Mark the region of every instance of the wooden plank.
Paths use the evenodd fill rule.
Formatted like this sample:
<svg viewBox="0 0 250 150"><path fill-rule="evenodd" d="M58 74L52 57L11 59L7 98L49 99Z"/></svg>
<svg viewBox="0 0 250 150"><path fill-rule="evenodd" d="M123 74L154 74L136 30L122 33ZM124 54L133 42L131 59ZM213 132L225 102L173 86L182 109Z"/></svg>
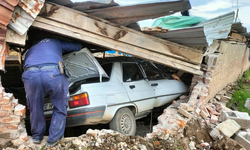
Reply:
<svg viewBox="0 0 250 150"><path fill-rule="evenodd" d="M169 30L169 28L163 28L159 26L154 26L156 27L144 27L140 30L142 30L142 32L149 34L163 33L167 33Z"/></svg>
<svg viewBox="0 0 250 150"><path fill-rule="evenodd" d="M247 38L246 37L241 35L237 33L231 33L231 36L228 38L236 41L244 42L247 42Z"/></svg>
<svg viewBox="0 0 250 150"><path fill-rule="evenodd" d="M203 57L202 52L197 50L168 41L158 38L124 27L117 24L111 23L105 20L96 17L93 19L88 15L84 13L70 9L65 7L50 3L46 3L41 11L39 15L58 22L68 25L73 26L92 33L98 35L100 35L113 40L118 41L132 45L140 46L140 47L151 51L170 56L171 57L179 59L196 64L200 64Z"/></svg>
<svg viewBox="0 0 250 150"><path fill-rule="evenodd" d="M24 35L20 35L10 28L7 28L6 35L6 42L17 45L24 46L25 44L27 33L27 31Z"/></svg>
<svg viewBox="0 0 250 150"><path fill-rule="evenodd" d="M141 58L150 60L159 63L188 72L201 75L203 73L198 69L200 69L200 65L193 64L164 55L154 52L148 50L140 47L141 46L136 46L132 45L109 38L104 37L106 36L97 35L79 28L77 28L51 20L39 17L37 17L35 22L34 22L32 26L35 27L62 35L80 40L109 48L115 50L127 53Z"/></svg>

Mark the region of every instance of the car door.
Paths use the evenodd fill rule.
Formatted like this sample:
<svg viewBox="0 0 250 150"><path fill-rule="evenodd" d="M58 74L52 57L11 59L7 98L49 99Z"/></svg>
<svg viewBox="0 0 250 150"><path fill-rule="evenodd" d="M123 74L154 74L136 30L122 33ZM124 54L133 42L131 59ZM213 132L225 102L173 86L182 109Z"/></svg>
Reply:
<svg viewBox="0 0 250 150"><path fill-rule="evenodd" d="M123 81L123 83L122 83L127 92L131 102L135 103L137 107L139 113L145 111L152 109L154 107L155 99L155 93L153 89L145 79L145 77L142 72L140 68L138 67L137 63L122 63Z"/></svg>
<svg viewBox="0 0 250 150"><path fill-rule="evenodd" d="M142 67L147 77L148 81L150 85L154 90L156 97L156 102L154 106L154 107L158 107L163 105L172 101L178 97L183 93L185 93L187 89L184 83L177 80L173 80L172 78L163 78L163 76L158 68L152 63L147 61L142 61L144 62L140 62L140 64Z"/></svg>

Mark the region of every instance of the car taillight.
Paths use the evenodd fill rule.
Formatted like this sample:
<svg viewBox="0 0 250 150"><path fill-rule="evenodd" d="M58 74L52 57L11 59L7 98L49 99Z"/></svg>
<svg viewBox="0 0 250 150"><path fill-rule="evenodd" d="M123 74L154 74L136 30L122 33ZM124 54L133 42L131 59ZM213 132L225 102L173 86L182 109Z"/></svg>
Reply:
<svg viewBox="0 0 250 150"><path fill-rule="evenodd" d="M70 108L79 107L80 106L89 105L89 101L87 93L83 93L83 94L73 96L69 98L69 102Z"/></svg>

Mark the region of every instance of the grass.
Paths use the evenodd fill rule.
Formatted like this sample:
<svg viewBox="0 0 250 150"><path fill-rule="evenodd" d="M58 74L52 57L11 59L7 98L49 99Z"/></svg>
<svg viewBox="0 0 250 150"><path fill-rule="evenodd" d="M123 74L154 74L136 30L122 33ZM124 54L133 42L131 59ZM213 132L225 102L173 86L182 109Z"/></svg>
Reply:
<svg viewBox="0 0 250 150"><path fill-rule="evenodd" d="M227 107L231 108L235 110L237 110L241 112L247 112L250 116L250 110L244 107L246 99L249 98L250 98L250 70L248 70L243 74L242 78L237 81L237 86L236 86L232 89L236 89L236 90L232 96L232 97L227 104Z"/></svg>

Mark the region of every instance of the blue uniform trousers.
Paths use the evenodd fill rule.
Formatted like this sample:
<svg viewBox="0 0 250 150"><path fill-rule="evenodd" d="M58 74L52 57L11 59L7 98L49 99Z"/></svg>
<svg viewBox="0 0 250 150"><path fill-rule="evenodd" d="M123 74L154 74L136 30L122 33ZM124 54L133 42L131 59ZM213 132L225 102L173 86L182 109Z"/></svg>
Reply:
<svg viewBox="0 0 250 150"><path fill-rule="evenodd" d="M47 94L54 106L53 113L49 130L49 134L48 141L51 142L55 142L64 134L67 114L68 100L68 81L65 75L61 75L58 69L46 69L40 70L30 70L23 72L22 79L24 83L26 93L27 103L30 110L30 117L31 131L33 138L38 140L42 139L46 130L46 123L43 110L44 104L44 99Z"/></svg>

